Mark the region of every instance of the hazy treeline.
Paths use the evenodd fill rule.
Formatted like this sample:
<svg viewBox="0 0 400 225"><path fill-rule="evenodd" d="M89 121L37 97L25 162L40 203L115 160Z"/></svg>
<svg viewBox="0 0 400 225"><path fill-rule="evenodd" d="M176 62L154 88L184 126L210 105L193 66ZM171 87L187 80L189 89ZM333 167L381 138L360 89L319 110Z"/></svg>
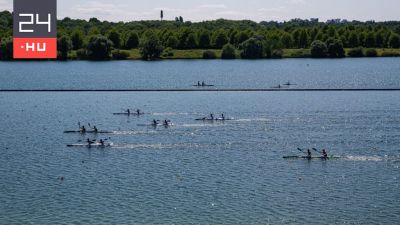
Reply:
<svg viewBox="0 0 400 225"><path fill-rule="evenodd" d="M246 20L234 21L221 19L213 21L196 22L184 21L182 17L177 17L176 21L144 21L122 22L115 23L92 18L88 21L71 19L67 17L58 21L58 31L60 58L66 58L71 50L75 50L78 57L85 57L97 59L101 59L108 55L114 50L115 58L126 58L126 53L116 50L126 50L140 48L144 58L156 58L166 49L221 49L225 46L229 51L240 50L243 58L272 57L275 53L279 57L279 49L306 49L316 45L315 41L323 42L328 46L333 43L338 44L345 48L400 48L400 22L395 21L383 22L367 22L335 20L320 22L316 19L304 20L296 19L286 22L255 22ZM6 46L12 35L12 13L3 10L0 14L0 37L2 41L1 51L5 54ZM243 49L246 44L249 48L248 54L259 54L252 57L247 57ZM262 52L253 49L255 45L262 45Z"/></svg>

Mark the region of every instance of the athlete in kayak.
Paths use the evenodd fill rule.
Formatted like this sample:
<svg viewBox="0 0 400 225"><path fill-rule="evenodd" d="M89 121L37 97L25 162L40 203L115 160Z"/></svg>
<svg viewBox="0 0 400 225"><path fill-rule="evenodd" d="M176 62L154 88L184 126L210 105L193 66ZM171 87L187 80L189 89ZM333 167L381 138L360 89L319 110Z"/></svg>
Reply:
<svg viewBox="0 0 400 225"><path fill-rule="evenodd" d="M94 143L92 141L91 142L89 138L88 137L86 141L89 146Z"/></svg>
<svg viewBox="0 0 400 225"><path fill-rule="evenodd" d="M157 126L158 124L157 120L153 119L152 124L153 126Z"/></svg>
<svg viewBox="0 0 400 225"><path fill-rule="evenodd" d="M99 141L99 144L102 146L104 146L104 142L101 138Z"/></svg>
<svg viewBox="0 0 400 225"><path fill-rule="evenodd" d="M164 125L165 126L169 126L170 125L169 122L171 121L167 120L164 120L163 126Z"/></svg>
<svg viewBox="0 0 400 225"><path fill-rule="evenodd" d="M86 131L86 130L85 126L81 126L83 127L80 127L80 133L85 133Z"/></svg>
<svg viewBox="0 0 400 225"><path fill-rule="evenodd" d="M307 149L307 158L310 159L312 158L312 155L310 149Z"/></svg>
<svg viewBox="0 0 400 225"><path fill-rule="evenodd" d="M328 155L325 149L323 149L321 155L322 153L322 157L326 159L328 158Z"/></svg>
<svg viewBox="0 0 400 225"><path fill-rule="evenodd" d="M211 120L214 120L214 116L211 112L210 116Z"/></svg>
<svg viewBox="0 0 400 225"><path fill-rule="evenodd" d="M98 132L98 130L96 126L93 127L93 132L96 133Z"/></svg>
<svg viewBox="0 0 400 225"><path fill-rule="evenodd" d="M224 114L221 114L222 121L223 120L225 120L225 118Z"/></svg>
<svg viewBox="0 0 400 225"><path fill-rule="evenodd" d="M130 114L130 109L127 109L126 111L128 114L129 116Z"/></svg>
<svg viewBox="0 0 400 225"><path fill-rule="evenodd" d="M137 109L136 111L137 115L140 115L140 109Z"/></svg>

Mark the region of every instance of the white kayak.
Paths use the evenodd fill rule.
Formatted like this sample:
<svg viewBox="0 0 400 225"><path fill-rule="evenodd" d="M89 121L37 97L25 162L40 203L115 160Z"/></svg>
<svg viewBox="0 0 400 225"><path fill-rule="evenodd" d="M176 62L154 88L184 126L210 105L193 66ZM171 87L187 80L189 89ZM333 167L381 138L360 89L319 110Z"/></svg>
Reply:
<svg viewBox="0 0 400 225"><path fill-rule="evenodd" d="M97 143L90 143L92 144L86 143L70 144L67 145L67 147L85 147L90 148L92 147L97 148L110 147L114 144L112 143L105 143L103 144L99 143L95 142Z"/></svg>

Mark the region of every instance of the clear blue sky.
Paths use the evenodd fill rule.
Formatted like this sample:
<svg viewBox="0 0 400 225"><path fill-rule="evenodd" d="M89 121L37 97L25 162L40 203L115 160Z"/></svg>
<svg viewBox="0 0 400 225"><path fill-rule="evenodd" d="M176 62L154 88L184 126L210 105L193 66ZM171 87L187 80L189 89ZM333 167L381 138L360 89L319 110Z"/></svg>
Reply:
<svg viewBox="0 0 400 225"><path fill-rule="evenodd" d="M222 18L239 20L240 19L248 19L256 21L271 20L275 20L282 21L294 18L319 18L324 21L328 19L336 18L362 20L360 21L371 20L381 21L388 20L400 20L400 0L189 0L97 0L91 0L87 1L77 0L58 0L58 10L59 18L67 17L87 19L91 17L96 17L102 20L117 21L147 20L158 19L160 10L164 9L165 19L171 20L178 16L183 16L185 20L198 21L217 19ZM12 10L12 0L0 0L0 10Z"/></svg>

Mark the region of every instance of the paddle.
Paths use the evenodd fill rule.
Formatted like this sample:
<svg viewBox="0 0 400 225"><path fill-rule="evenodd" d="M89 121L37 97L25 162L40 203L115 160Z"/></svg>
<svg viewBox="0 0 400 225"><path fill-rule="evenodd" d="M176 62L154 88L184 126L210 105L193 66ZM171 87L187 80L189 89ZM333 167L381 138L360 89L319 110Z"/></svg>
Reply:
<svg viewBox="0 0 400 225"><path fill-rule="evenodd" d="M317 148L312 148L313 150L319 153L322 153L316 149Z"/></svg>
<svg viewBox="0 0 400 225"><path fill-rule="evenodd" d="M296 149L302 152L304 152L302 149L298 148Z"/></svg>
<svg viewBox="0 0 400 225"><path fill-rule="evenodd" d="M79 121L78 122L79 130L81 127L81 125Z"/></svg>

